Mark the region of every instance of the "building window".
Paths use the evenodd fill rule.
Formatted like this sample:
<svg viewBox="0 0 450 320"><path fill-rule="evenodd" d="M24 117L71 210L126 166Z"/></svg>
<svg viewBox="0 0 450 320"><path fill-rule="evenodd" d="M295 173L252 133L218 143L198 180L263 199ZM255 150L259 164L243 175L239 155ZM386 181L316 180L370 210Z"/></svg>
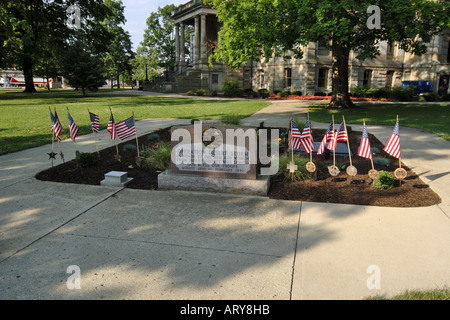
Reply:
<svg viewBox="0 0 450 320"><path fill-rule="evenodd" d="M371 83L372 75L372 70L365 70L364 73L363 81L363 85L370 87Z"/></svg>
<svg viewBox="0 0 450 320"><path fill-rule="evenodd" d="M284 78L285 88L290 88L292 84L292 69L290 68L285 68L284 71Z"/></svg>
<svg viewBox="0 0 450 320"><path fill-rule="evenodd" d="M387 55L393 55L394 51L394 47L393 43L389 41L387 44Z"/></svg>
<svg viewBox="0 0 450 320"><path fill-rule="evenodd" d="M394 71L387 71L386 74L386 78L385 87L388 91L389 90L392 88L393 79L394 75Z"/></svg>
<svg viewBox="0 0 450 320"><path fill-rule="evenodd" d="M325 88L327 87L328 77L328 69L324 68L320 68L319 70L318 81L318 87L321 88Z"/></svg>
<svg viewBox="0 0 450 320"><path fill-rule="evenodd" d="M217 74L212 74L211 79L211 84L216 85L220 84L219 83L219 75Z"/></svg>

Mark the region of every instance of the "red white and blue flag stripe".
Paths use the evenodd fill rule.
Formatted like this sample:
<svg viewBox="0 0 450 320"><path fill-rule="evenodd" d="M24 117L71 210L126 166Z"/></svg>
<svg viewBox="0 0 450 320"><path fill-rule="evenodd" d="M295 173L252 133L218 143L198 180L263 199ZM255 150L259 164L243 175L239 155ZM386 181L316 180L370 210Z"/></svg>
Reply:
<svg viewBox="0 0 450 320"><path fill-rule="evenodd" d="M52 122L52 126L51 128L58 140L59 141L61 141L60 134L62 130L62 126L59 120L55 109L55 115L50 111L51 120Z"/></svg>
<svg viewBox="0 0 450 320"><path fill-rule="evenodd" d="M328 140L332 138L333 136L332 132L333 128L333 123L331 122L323 139L322 140L322 141L317 152L318 155L324 154L323 153L327 144Z"/></svg>
<svg viewBox="0 0 450 320"><path fill-rule="evenodd" d="M314 149L314 145L312 133L311 128L310 120L307 120L305 127L301 135L300 140L301 138L301 143L306 153L311 153Z"/></svg>
<svg viewBox="0 0 450 320"><path fill-rule="evenodd" d="M91 122L92 130L93 132L98 133L99 131L100 125L99 120L99 116L90 112L89 113Z"/></svg>
<svg viewBox="0 0 450 320"><path fill-rule="evenodd" d="M328 147L329 150L336 150L338 141L339 142L346 142L348 139L347 133L345 129L344 123L341 123L334 135L334 136L330 143Z"/></svg>
<svg viewBox="0 0 450 320"><path fill-rule="evenodd" d="M372 154L370 145L368 132L365 123L363 126L363 132L362 137L357 155L365 158L372 159Z"/></svg>
<svg viewBox="0 0 450 320"><path fill-rule="evenodd" d="M117 136L122 140L123 140L131 136L136 135L136 130L135 125L134 116L133 116L129 118L116 124L116 128Z"/></svg>
<svg viewBox="0 0 450 320"><path fill-rule="evenodd" d="M116 126L114 120L114 118L112 113L111 111L110 119L108 123L107 130L111 134L111 138L112 140L116 140Z"/></svg>
<svg viewBox="0 0 450 320"><path fill-rule="evenodd" d="M392 134L388 142L383 150L387 153L396 158L401 159L400 143L399 128L399 121L397 121Z"/></svg>
<svg viewBox="0 0 450 320"><path fill-rule="evenodd" d="M301 133L294 120L292 118L291 123L291 130L289 131L288 142L288 148L291 149L300 149L302 144L301 143Z"/></svg>
<svg viewBox="0 0 450 320"><path fill-rule="evenodd" d="M78 128L75 122L69 112L68 111L68 116L69 130L70 136L72 140L73 141L75 142L76 137L78 133Z"/></svg>

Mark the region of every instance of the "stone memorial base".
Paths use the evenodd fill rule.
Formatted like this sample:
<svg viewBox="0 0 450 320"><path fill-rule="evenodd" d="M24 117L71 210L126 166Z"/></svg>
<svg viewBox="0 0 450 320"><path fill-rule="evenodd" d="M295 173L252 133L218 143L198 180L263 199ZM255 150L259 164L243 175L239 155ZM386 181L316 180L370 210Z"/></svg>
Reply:
<svg viewBox="0 0 450 320"><path fill-rule="evenodd" d="M233 179L229 178L205 176L181 174L175 174L168 170L167 170L158 175L158 189L173 190L201 191L206 192L241 194L251 195L266 196L268 193L270 185L270 176L260 176L256 179Z"/></svg>
<svg viewBox="0 0 450 320"><path fill-rule="evenodd" d="M105 179L100 182L100 185L105 186L123 187L127 184L133 180L133 178L129 178L127 172L112 171L105 174Z"/></svg>

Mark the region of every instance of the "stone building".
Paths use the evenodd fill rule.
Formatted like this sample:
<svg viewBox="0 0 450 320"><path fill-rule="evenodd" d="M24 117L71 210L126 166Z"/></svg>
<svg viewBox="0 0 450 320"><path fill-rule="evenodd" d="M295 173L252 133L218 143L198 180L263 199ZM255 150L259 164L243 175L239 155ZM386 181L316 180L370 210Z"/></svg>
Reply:
<svg viewBox="0 0 450 320"><path fill-rule="evenodd" d="M299 90L305 95L313 95L319 92L327 93L331 92L331 52L317 43L311 42L304 50L304 55L302 59L291 59L287 62L281 57L274 57L268 62L250 62L236 70L230 70L223 63L215 62L213 66L208 65L208 60L218 41L218 32L221 26L216 16L216 10L203 4L203 0L192 0L175 9L173 17L175 24L176 58L177 56L175 73L170 79L166 77L163 85L158 88L163 91L185 92L200 89L220 91L222 83L227 80L233 80L238 81L243 89L252 89L256 91L265 88L272 92L277 90L284 91L292 91ZM427 53L422 56L415 56L402 50L397 45L384 42L379 43L381 54L375 59L359 61L353 51L350 55L349 68L349 88L364 84L374 88L390 88L402 85L402 81L411 80L426 80L431 81L435 92L443 94L449 92L450 61L450 29L445 31L431 40ZM189 34L190 40L190 48L186 51L185 44L185 34Z"/></svg>

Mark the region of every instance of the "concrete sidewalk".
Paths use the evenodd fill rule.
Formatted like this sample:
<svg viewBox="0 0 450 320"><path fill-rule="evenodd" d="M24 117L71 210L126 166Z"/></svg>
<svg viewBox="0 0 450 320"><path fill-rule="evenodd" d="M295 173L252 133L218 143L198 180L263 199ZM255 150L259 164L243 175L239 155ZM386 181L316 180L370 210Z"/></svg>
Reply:
<svg viewBox="0 0 450 320"><path fill-rule="evenodd" d="M424 208L393 208L284 201L258 197L188 192L135 190L119 188L65 184L37 181L33 176L51 164L46 153L50 152L49 145L0 157L0 299L262 299L358 299L377 294L393 295L407 289L432 289L450 285L450 207L449 195L450 175L447 167L450 159L450 143L427 133L401 127L403 161L420 175L443 199L442 204ZM284 126L288 123L290 113L304 113L304 103L272 105L244 121L250 125L264 118ZM175 124L186 124L186 120L154 120L137 121L138 134L143 134ZM80 269L81 289L69 289L73 275L68 267L75 265ZM86 151L95 151L95 141L91 135L80 138L79 147ZM393 128L368 127L382 141L386 141ZM372 288L373 270L379 270L380 289ZM76 153L72 146L66 142L63 146L67 160ZM106 131L100 134L101 148L111 146ZM284 116L269 116L284 107ZM313 129L325 125L313 123Z"/></svg>

